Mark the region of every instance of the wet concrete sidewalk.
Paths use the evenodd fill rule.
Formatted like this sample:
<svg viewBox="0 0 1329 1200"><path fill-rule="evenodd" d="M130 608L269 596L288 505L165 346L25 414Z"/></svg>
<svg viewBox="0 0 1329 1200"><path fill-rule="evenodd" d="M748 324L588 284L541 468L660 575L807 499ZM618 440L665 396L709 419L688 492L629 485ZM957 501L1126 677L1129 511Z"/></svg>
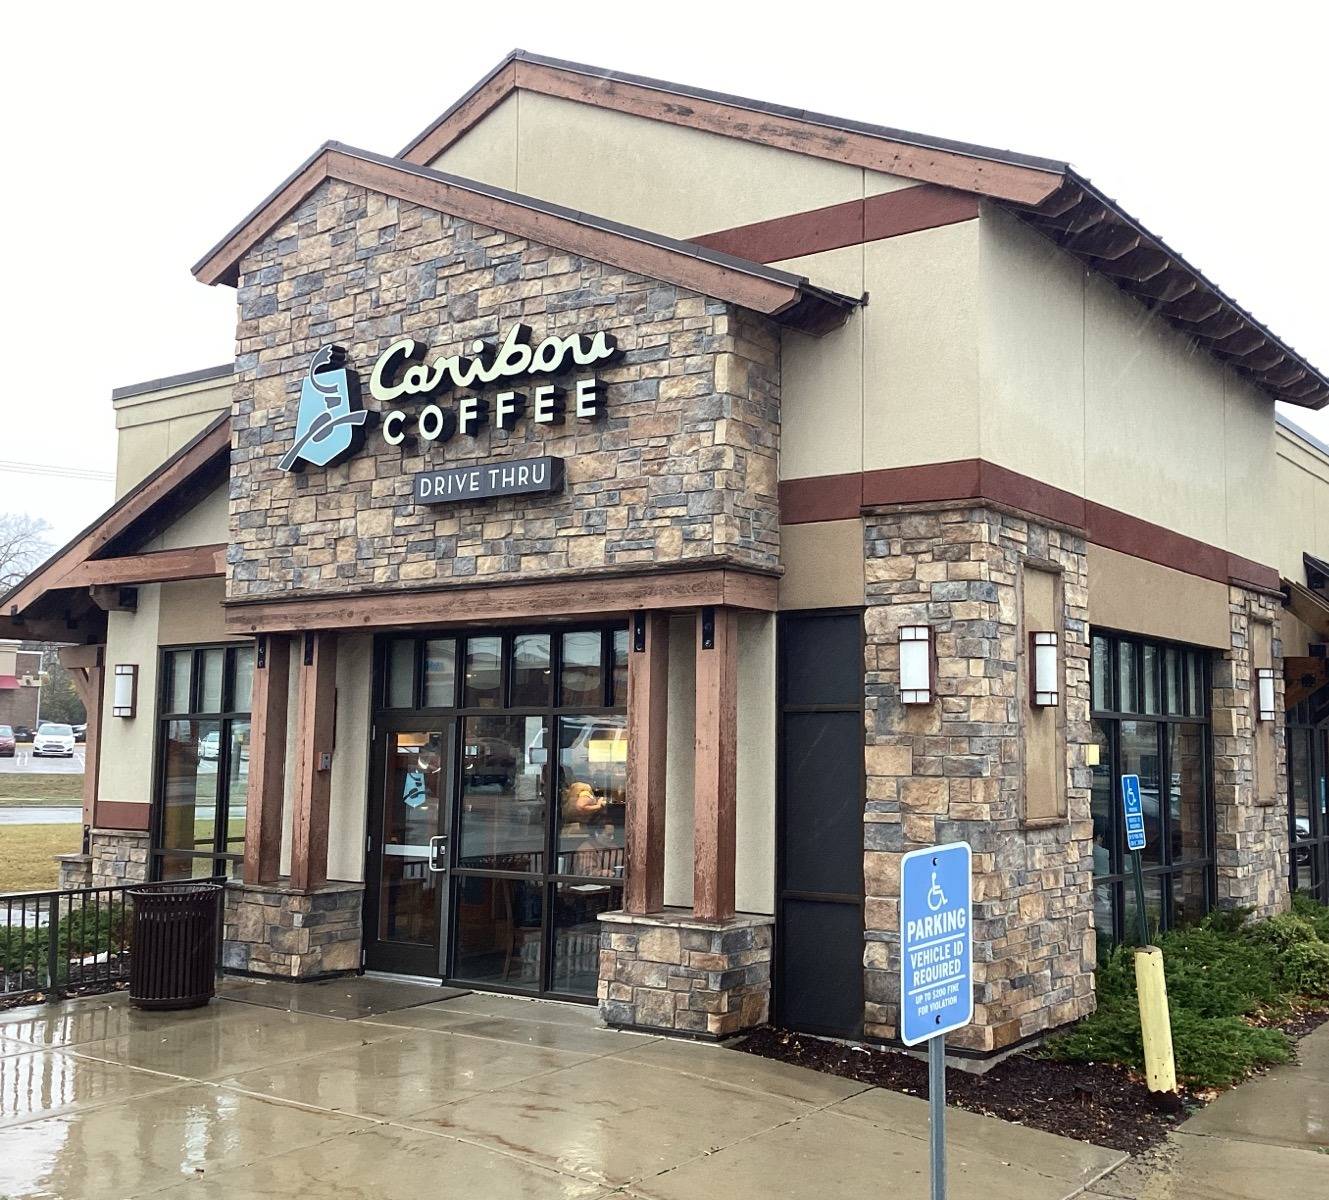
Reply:
<svg viewBox="0 0 1329 1200"><path fill-rule="evenodd" d="M1090 1196L1127 1200L1284 1200L1288 1197L1329 1197L1329 1025L1325 1025L1298 1043L1298 1063L1277 1067L1223 1095L1180 1127L1161 1153L1126 1164L1088 1189Z"/></svg>
<svg viewBox="0 0 1329 1200"><path fill-rule="evenodd" d="M0 1017L0 1196L91 1200L141 1197L418 1200L425 1195L475 1198L632 1196L659 1200L927 1196L927 1106L923 1101L716 1047L604 1030L588 1008L488 995L465 996L347 1020L221 998L194 1013L148 1014L132 1010L121 995L13 1011ZM954 1200L988 1200L993 1194L1055 1200L1075 1195L1123 1159L1119 1153L950 1109L950 1193Z"/></svg>

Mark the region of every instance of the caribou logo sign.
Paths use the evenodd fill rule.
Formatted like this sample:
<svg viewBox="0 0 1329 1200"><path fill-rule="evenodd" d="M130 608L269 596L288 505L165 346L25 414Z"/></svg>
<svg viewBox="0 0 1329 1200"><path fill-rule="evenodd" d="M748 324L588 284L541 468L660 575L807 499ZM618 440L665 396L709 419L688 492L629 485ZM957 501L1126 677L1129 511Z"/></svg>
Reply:
<svg viewBox="0 0 1329 1200"><path fill-rule="evenodd" d="M330 345L318 350L311 361L307 378L303 381L296 422L295 441L279 462L280 469L287 471L295 470L297 462L318 467L330 466L353 453L362 441L364 428L371 415L360 407L360 390L356 373L346 366L346 351L342 346Z"/></svg>

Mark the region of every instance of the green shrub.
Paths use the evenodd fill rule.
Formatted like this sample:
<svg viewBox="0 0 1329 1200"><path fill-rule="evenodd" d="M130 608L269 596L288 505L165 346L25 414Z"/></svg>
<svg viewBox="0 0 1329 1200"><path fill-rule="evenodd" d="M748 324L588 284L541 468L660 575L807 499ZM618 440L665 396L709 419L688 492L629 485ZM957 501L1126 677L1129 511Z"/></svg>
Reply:
<svg viewBox="0 0 1329 1200"><path fill-rule="evenodd" d="M1313 923L1294 913L1289 912L1280 914L1252 926L1246 933L1247 940L1257 945L1270 945L1282 954L1296 945L1320 941Z"/></svg>
<svg viewBox="0 0 1329 1200"><path fill-rule="evenodd" d="M1173 1009L1171 1015L1173 1045L1179 1079L1185 1085L1196 1088L1222 1088L1239 1082L1255 1068L1285 1062L1290 1058L1291 1039L1280 1030L1254 1027L1238 1017L1206 1018L1186 1010Z"/></svg>
<svg viewBox="0 0 1329 1200"><path fill-rule="evenodd" d="M1214 909L1201 922L1202 927L1208 928L1220 933L1237 933L1248 926L1249 920L1255 910L1247 905L1226 909Z"/></svg>
<svg viewBox="0 0 1329 1200"><path fill-rule="evenodd" d="M1285 989L1292 994L1314 1000L1329 1000L1329 944L1319 941L1295 944L1284 953L1280 964L1281 976Z"/></svg>
<svg viewBox="0 0 1329 1200"><path fill-rule="evenodd" d="M1297 916L1309 922L1315 929L1320 940L1329 943L1329 905L1321 904L1300 891L1292 894L1291 911Z"/></svg>
<svg viewBox="0 0 1329 1200"><path fill-rule="evenodd" d="M1202 925L1166 933L1158 939L1163 954L1169 999L1172 1008L1187 1010L1204 1017L1239 1017L1280 1002L1277 954L1270 947L1254 943L1237 934L1221 931Z"/></svg>

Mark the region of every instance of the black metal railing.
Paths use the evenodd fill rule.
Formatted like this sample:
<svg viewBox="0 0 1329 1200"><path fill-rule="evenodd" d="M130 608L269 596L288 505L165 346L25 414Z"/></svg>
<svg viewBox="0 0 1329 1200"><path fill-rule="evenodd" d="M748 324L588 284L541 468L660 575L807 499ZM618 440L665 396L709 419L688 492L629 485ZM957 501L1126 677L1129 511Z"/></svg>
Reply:
<svg viewBox="0 0 1329 1200"><path fill-rule="evenodd" d="M78 994L109 990L129 982L133 926L132 889L179 886L167 883L159 885L139 884L7 894L0 894L0 1002L42 993L51 1001ZM193 881L226 884L225 876Z"/></svg>

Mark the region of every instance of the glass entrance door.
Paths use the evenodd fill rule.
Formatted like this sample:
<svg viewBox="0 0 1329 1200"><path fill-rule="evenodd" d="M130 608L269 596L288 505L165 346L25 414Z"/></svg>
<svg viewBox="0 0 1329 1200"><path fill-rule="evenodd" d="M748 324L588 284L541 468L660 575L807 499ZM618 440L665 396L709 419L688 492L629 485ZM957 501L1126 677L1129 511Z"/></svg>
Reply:
<svg viewBox="0 0 1329 1200"><path fill-rule="evenodd" d="M380 725L376 747L374 777L378 784L372 797L367 852L368 869L365 956L368 969L437 978L445 973L451 799L455 756L455 720L428 721L428 727L384 728Z"/></svg>

